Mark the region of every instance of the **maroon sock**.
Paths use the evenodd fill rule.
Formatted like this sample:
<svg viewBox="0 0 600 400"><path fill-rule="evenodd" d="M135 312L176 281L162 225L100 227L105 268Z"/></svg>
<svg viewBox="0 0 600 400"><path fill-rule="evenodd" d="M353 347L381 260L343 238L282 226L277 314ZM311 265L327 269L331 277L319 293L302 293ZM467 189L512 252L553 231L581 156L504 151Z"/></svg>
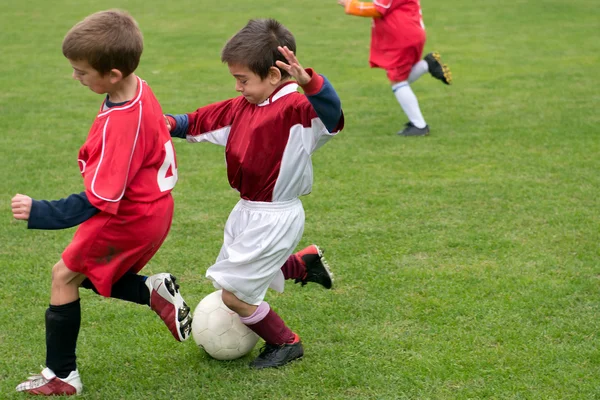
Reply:
<svg viewBox="0 0 600 400"><path fill-rule="evenodd" d="M301 258L295 254L291 254L288 258L284 264L281 268L285 279L292 279L303 278L306 272L306 268L304 263Z"/></svg>
<svg viewBox="0 0 600 400"><path fill-rule="evenodd" d="M294 343L296 340L296 336L285 324L278 314L277 314L270 308L265 317L259 321L253 324L247 324L248 327L268 343L270 344L281 345L289 343Z"/></svg>

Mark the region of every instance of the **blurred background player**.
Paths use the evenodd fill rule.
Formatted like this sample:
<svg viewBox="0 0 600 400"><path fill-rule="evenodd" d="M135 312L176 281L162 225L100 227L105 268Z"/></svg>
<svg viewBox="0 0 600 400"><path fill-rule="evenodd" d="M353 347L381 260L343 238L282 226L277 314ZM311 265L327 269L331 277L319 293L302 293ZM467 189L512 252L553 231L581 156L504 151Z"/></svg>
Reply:
<svg viewBox="0 0 600 400"><path fill-rule="evenodd" d="M81 320L79 287L83 286L107 297L112 297L150 306L163 320L177 341L189 338L191 327L191 316L172 275L163 273L147 277L137 274L159 249L170 229L173 213L172 190L177 180L176 160L170 135L164 123L161 107L148 85L133 73L137 67L143 50L143 38L135 20L125 12L112 10L93 14L74 26L66 35L61 49L73 68L73 78L97 94L107 94L87 137L79 152L78 162L84 181L85 191L57 201L38 201L21 194L14 195L11 206L14 218L28 221L29 229L62 229L79 225L72 241L64 251L62 257L52 269L52 279L50 305L45 314L46 338L46 369L17 386L16 390L38 395L74 395L82 392L82 384L76 363L76 346Z"/></svg>
<svg viewBox="0 0 600 400"><path fill-rule="evenodd" d="M210 142L224 146L228 178L231 186L239 191L241 198L230 214L225 227L224 242L217 260L205 273L217 288L223 289L223 303L240 315L243 322L266 342L251 366L255 368L278 367L303 356L304 352L299 336L291 330L263 299L269 287L282 292L285 278L305 283L311 280L331 288L331 276L323 262L319 249L314 245L292 255L303 234L305 218L304 210L299 197L311 193L313 178L311 155L343 128L344 122L340 99L327 79L312 70L302 68L295 55L296 45L293 34L274 19L252 20L228 41L222 51L221 58L236 81L235 88L242 96L208 105L188 114L165 116L173 137L187 138L190 143ZM298 86L302 87L304 94L298 92Z"/></svg>
<svg viewBox="0 0 600 400"><path fill-rule="evenodd" d="M346 14L373 18L370 52L370 66L385 69L393 91L396 98L409 120L404 129L397 133L403 136L424 136L429 134L429 128L421 112L418 101L410 85L426 72L445 83L450 84L452 79L449 68L441 62L440 54L436 52L427 54L422 61L421 57L426 39L419 0L376 0L372 2L362 2L355 0L338 0L338 4L344 6Z"/></svg>

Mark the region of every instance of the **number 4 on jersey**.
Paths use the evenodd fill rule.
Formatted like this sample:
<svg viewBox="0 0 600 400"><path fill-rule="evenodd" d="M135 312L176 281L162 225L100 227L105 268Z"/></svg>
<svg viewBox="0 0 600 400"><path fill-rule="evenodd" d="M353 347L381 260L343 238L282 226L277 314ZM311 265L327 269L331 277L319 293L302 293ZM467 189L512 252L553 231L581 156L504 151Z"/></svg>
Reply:
<svg viewBox="0 0 600 400"><path fill-rule="evenodd" d="M164 145L166 155L164 160L158 172L157 181L159 188L162 192L173 189L178 179L176 163L175 162L175 155L173 145L171 141L167 141Z"/></svg>

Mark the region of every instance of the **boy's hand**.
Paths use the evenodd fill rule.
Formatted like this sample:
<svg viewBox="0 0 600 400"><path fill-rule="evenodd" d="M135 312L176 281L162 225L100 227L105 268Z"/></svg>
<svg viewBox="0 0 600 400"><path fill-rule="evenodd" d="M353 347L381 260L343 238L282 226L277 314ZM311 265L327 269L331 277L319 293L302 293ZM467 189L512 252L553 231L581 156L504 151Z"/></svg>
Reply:
<svg viewBox="0 0 600 400"><path fill-rule="evenodd" d="M345 7L346 7L347 3L351 0L337 0L337 3L342 6Z"/></svg>
<svg viewBox="0 0 600 400"><path fill-rule="evenodd" d="M172 128L169 117L166 115L163 116L169 132L173 131L172 130Z"/></svg>
<svg viewBox="0 0 600 400"><path fill-rule="evenodd" d="M301 65L299 63L293 51L289 50L287 46L283 47L279 46L278 49L288 62L288 64L281 61L276 61L276 65L287 72L293 77L294 77L300 86L305 85L310 82L311 78Z"/></svg>
<svg viewBox="0 0 600 400"><path fill-rule="evenodd" d="M28 220L29 218L32 206L32 201L31 197L24 195L20 194L16 194L11 201L11 205L13 217L18 220Z"/></svg>

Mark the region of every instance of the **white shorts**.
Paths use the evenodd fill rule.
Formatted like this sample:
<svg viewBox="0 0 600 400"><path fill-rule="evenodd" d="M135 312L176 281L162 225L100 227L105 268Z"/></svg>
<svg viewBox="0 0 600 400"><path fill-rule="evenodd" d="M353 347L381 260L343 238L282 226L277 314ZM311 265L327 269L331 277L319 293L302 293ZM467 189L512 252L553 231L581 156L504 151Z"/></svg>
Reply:
<svg viewBox="0 0 600 400"><path fill-rule="evenodd" d="M240 200L231 212L225 225L224 242L215 264L208 268L205 276L213 281L215 288L230 291L239 299L249 304L257 305L262 302L269 287L283 293L284 279L281 268L298 244L303 234L305 218L303 206L299 198L284 202L256 202Z"/></svg>

